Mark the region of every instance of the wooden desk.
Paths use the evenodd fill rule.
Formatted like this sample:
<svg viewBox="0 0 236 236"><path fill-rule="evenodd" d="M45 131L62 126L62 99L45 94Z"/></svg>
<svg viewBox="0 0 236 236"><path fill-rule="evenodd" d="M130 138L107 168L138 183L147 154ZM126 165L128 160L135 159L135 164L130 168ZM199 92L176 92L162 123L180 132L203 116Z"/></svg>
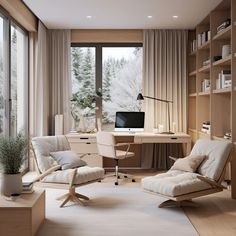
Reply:
<svg viewBox="0 0 236 236"><path fill-rule="evenodd" d="M183 133L177 133L172 135L164 134L145 133L136 133L138 134L134 134L134 142L137 143L143 143L141 144L148 143L181 143L186 145L185 150L185 155L187 155L190 153L191 149L191 139L190 135Z"/></svg>
<svg viewBox="0 0 236 236"><path fill-rule="evenodd" d="M184 150L186 155L190 153L191 149L191 139L190 135L183 133L177 133L173 135L162 134L158 134L143 132L138 133L120 132L113 132L116 138L120 138L123 137L128 138L132 138L133 142L138 144L151 143L181 143L185 145L185 150ZM79 154L83 154L87 153L90 154L82 158L87 162L89 166L98 166L103 167L103 160L101 156L97 155L96 134L71 133L66 135L69 142L72 150Z"/></svg>
<svg viewBox="0 0 236 236"><path fill-rule="evenodd" d="M6 200L3 196L0 196L0 235L9 236L31 236L35 235L40 226L43 222L45 218L45 190L36 190L31 194L23 194L18 198L14 201L10 201Z"/></svg>

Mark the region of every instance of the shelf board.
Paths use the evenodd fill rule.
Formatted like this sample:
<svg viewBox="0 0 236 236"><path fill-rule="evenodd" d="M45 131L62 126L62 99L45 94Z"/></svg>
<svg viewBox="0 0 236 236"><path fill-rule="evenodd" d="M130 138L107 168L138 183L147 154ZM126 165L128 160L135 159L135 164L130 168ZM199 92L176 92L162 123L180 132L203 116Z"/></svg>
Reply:
<svg viewBox="0 0 236 236"><path fill-rule="evenodd" d="M198 131L198 135L205 138L210 139L210 134L205 133L201 131Z"/></svg>
<svg viewBox="0 0 236 236"><path fill-rule="evenodd" d="M204 92L199 92L198 95L201 96L209 96L210 95L210 91L206 91Z"/></svg>
<svg viewBox="0 0 236 236"><path fill-rule="evenodd" d="M190 72L189 75L190 76L195 76L197 72L195 69L194 71Z"/></svg>
<svg viewBox="0 0 236 236"><path fill-rule="evenodd" d="M231 31L232 27L231 25L229 26L223 30L221 31L213 37L213 40L219 40L230 39L231 37Z"/></svg>
<svg viewBox="0 0 236 236"><path fill-rule="evenodd" d="M229 88L225 88L213 90L214 95L215 94L226 93L230 93L231 91L231 87L227 87Z"/></svg>
<svg viewBox="0 0 236 236"><path fill-rule="evenodd" d="M213 66L218 66L231 65L231 55L229 55L229 56L223 59L221 59L215 62L213 62Z"/></svg>
<svg viewBox="0 0 236 236"><path fill-rule="evenodd" d="M188 128L189 132L197 133L197 131L198 130L194 129L189 128L189 130Z"/></svg>
<svg viewBox="0 0 236 236"><path fill-rule="evenodd" d="M210 40L208 40L208 41L199 47L198 46L198 50L206 50L210 48Z"/></svg>
<svg viewBox="0 0 236 236"><path fill-rule="evenodd" d="M197 71L204 73L206 73L210 71L210 64L206 66L204 66L198 69L200 70Z"/></svg>
<svg viewBox="0 0 236 236"><path fill-rule="evenodd" d="M188 55L191 56L195 56L197 51L197 50L193 51Z"/></svg>
<svg viewBox="0 0 236 236"><path fill-rule="evenodd" d="M229 139L225 139L225 138L221 136L222 137L218 136L213 136L213 140L226 141L232 142L231 141L233 140Z"/></svg>
<svg viewBox="0 0 236 236"><path fill-rule="evenodd" d="M197 95L197 93L193 93L189 94L189 97L196 97Z"/></svg>

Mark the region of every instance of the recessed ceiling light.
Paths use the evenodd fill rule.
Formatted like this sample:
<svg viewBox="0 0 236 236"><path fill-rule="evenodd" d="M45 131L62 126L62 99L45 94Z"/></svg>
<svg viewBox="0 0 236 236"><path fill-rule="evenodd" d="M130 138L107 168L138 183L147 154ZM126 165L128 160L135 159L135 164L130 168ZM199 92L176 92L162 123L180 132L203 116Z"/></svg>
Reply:
<svg viewBox="0 0 236 236"><path fill-rule="evenodd" d="M174 18L178 18L178 16L176 15L171 16Z"/></svg>
<svg viewBox="0 0 236 236"><path fill-rule="evenodd" d="M149 15L149 16L146 17L150 19L154 16Z"/></svg>
<svg viewBox="0 0 236 236"><path fill-rule="evenodd" d="M92 17L93 16L89 15L85 17L88 19L91 19Z"/></svg>

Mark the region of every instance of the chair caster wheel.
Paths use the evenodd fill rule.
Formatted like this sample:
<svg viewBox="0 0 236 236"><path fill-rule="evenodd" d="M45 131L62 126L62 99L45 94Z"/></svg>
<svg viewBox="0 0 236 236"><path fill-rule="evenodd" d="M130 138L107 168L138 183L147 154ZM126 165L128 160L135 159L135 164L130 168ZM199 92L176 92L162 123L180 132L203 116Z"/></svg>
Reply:
<svg viewBox="0 0 236 236"><path fill-rule="evenodd" d="M101 183L101 180L97 181L100 183Z"/></svg>
<svg viewBox="0 0 236 236"><path fill-rule="evenodd" d="M118 182L115 182L115 185L118 185Z"/></svg>
<svg viewBox="0 0 236 236"><path fill-rule="evenodd" d="M124 178L128 178L125 174Z"/></svg>
<svg viewBox="0 0 236 236"><path fill-rule="evenodd" d="M132 179L132 182L136 182L136 180L134 179Z"/></svg>
<svg viewBox="0 0 236 236"><path fill-rule="evenodd" d="M120 176L118 176L118 179L120 179Z"/></svg>

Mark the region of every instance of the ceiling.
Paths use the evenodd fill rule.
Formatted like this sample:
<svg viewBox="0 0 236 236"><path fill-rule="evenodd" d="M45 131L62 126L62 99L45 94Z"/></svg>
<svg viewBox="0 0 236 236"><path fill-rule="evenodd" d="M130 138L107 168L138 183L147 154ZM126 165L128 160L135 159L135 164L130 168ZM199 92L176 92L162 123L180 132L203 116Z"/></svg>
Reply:
<svg viewBox="0 0 236 236"><path fill-rule="evenodd" d="M31 10L48 28L60 29L144 29L159 28L172 29L176 28L183 29L189 29L193 28L213 9L223 0L39 0L22 0ZM179 18L172 18L175 14ZM148 18L147 16L152 16L152 18ZM86 17L91 15L91 18Z"/></svg>

